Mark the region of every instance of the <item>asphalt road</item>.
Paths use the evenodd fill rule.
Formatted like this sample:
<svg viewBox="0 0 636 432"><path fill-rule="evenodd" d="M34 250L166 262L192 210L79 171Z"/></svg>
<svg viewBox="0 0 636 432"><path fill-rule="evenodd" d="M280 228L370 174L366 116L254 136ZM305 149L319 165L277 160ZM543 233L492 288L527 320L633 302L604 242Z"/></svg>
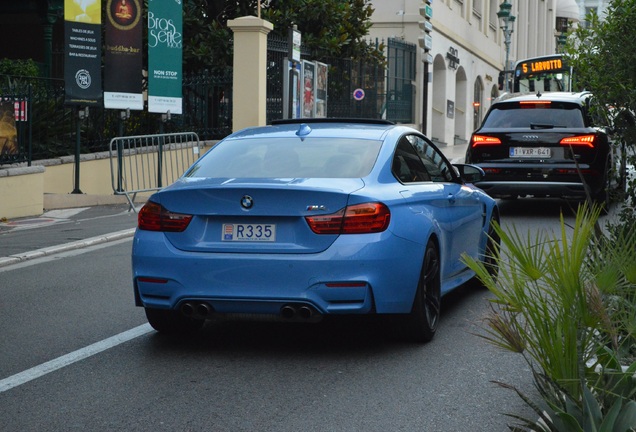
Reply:
<svg viewBox="0 0 636 432"><path fill-rule="evenodd" d="M28 244L30 248L50 247L60 241L92 244L0 265L0 422L2 431L300 431L505 431L511 420L502 413L530 414L517 395L492 383L495 379L532 390L529 370L519 356L498 350L476 335L488 308L488 291L465 288L444 299L443 315L437 337L426 346L400 342L391 337L382 321L364 319L328 321L315 325L299 325L271 322L231 321L210 323L198 337L182 340L159 336L147 326L142 310L133 306L130 266L131 237L97 242L108 233L131 230L136 218L123 207L89 208L76 214L58 213L59 219L35 228L4 228L0 235L1 251L11 250L13 258L26 256L19 244Z"/></svg>
<svg viewBox="0 0 636 432"><path fill-rule="evenodd" d="M158 336L147 324L142 310L133 305L130 263L131 238L137 215L123 206L104 206L48 212L40 217L0 222L0 431L410 431L445 432L506 431L511 419L502 414L511 413L532 417L532 413L513 392L498 387L493 381L504 381L532 394L530 370L519 356L499 350L476 335L483 332L482 321L489 309L488 291L466 287L444 298L441 324L436 338L425 346L400 342L391 337L382 321L365 319L328 321L315 325L297 325L272 322L230 321L209 323L200 335L186 340ZM503 225L524 230L556 229L560 215L573 217L567 203L557 200L521 200L500 202Z"/></svg>

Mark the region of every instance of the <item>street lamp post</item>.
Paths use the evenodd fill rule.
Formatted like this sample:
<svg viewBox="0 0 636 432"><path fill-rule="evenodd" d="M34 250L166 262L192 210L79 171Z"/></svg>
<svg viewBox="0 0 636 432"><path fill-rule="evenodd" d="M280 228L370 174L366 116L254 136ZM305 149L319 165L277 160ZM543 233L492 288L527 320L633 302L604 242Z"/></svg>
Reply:
<svg viewBox="0 0 636 432"><path fill-rule="evenodd" d="M511 36L514 30L514 24L516 17L511 14L512 5L505 0L500 5L500 9L497 13L500 23L500 27L502 30L504 35L505 55L504 75L505 79L505 89L507 92L511 92L510 85L510 80L508 79L509 69L509 57L511 40Z"/></svg>

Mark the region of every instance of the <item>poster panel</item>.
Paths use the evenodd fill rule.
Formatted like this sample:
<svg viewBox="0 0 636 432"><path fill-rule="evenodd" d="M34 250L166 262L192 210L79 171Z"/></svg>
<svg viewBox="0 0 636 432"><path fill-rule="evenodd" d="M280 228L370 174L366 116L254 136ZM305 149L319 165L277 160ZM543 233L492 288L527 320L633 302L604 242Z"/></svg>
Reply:
<svg viewBox="0 0 636 432"><path fill-rule="evenodd" d="M302 117L305 118L315 117L315 86L316 66L314 62L305 60L302 63L302 77L303 87L302 110Z"/></svg>
<svg viewBox="0 0 636 432"><path fill-rule="evenodd" d="M143 66L142 39L142 7L141 0L106 0L104 75L104 107L108 109L118 109L143 110L144 104L142 88L143 80L142 70Z"/></svg>
<svg viewBox="0 0 636 432"><path fill-rule="evenodd" d="M64 0L65 50L64 75L65 81L65 103L69 105L94 106L101 106L103 100L101 70L101 0L84 0L80 2L73 0Z"/></svg>
<svg viewBox="0 0 636 432"><path fill-rule="evenodd" d="M328 65L320 62L316 62L316 74L315 111L315 117L322 118L327 117L327 99L328 77Z"/></svg>
<svg viewBox="0 0 636 432"><path fill-rule="evenodd" d="M15 117L15 107L13 101L3 100L0 103L0 163L11 161L19 154L19 150Z"/></svg>
<svg viewBox="0 0 636 432"><path fill-rule="evenodd" d="M161 113L182 114L182 36L183 32L182 21L182 0L148 0L148 112Z"/></svg>
<svg viewBox="0 0 636 432"><path fill-rule="evenodd" d="M282 63L288 66L283 74L283 118L288 119L290 118L295 119L301 117L301 109L300 96L301 92L300 85L301 80L300 79L302 70L300 62L290 62L286 56ZM291 107L292 113L289 117L290 104L289 100L290 86L289 79L290 81L290 72L291 74L292 84L291 88L292 92L292 98Z"/></svg>

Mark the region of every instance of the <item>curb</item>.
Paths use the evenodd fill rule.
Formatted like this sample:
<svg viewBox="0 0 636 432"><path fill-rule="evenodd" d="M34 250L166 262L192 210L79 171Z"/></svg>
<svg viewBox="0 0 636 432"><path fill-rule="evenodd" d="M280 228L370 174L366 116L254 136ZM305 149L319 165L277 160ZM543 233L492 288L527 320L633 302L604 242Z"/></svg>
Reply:
<svg viewBox="0 0 636 432"><path fill-rule="evenodd" d="M52 255L72 250L78 249L131 237L134 235L136 228L132 228L89 238L82 240L44 248L32 251L10 255L6 257L0 257L0 268L34 259Z"/></svg>

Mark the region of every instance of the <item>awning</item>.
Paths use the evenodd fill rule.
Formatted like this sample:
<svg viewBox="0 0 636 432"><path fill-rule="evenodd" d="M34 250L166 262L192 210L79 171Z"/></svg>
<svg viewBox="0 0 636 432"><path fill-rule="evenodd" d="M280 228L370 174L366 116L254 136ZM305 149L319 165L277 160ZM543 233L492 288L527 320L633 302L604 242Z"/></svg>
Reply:
<svg viewBox="0 0 636 432"><path fill-rule="evenodd" d="M578 22L580 19L580 10L578 5L575 0L557 0L556 17L561 17L568 18L569 20Z"/></svg>

